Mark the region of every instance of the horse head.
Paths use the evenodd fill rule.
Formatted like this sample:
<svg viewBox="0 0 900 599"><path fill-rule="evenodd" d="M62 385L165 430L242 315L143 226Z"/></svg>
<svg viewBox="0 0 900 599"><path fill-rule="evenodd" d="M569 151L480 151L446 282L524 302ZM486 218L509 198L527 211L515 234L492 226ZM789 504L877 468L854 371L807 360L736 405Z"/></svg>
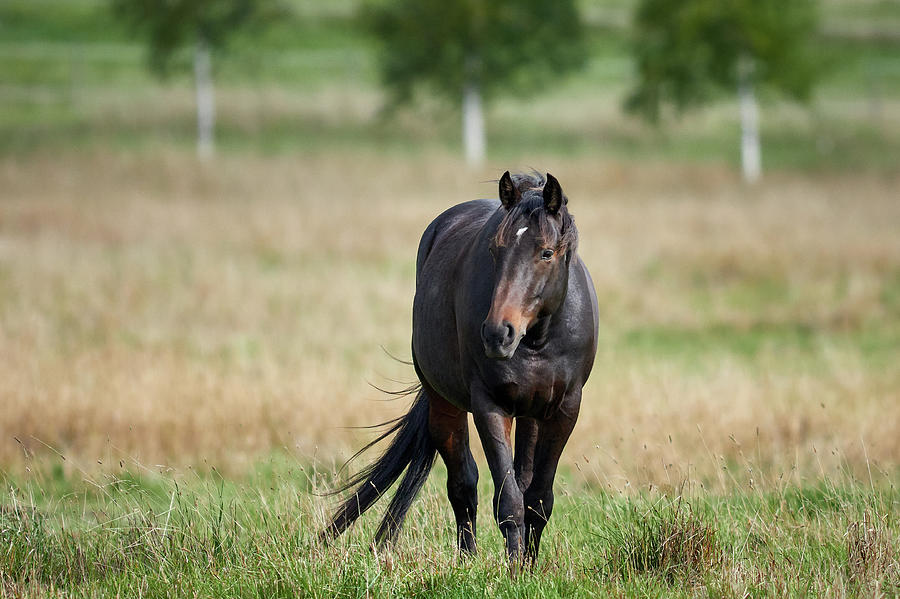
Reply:
<svg viewBox="0 0 900 599"><path fill-rule="evenodd" d="M568 287L568 266L577 246L577 230L567 208L567 200L557 179L548 173L546 177L517 175L515 182L508 171L499 180L499 196L505 213L489 246L493 261L494 285L490 310L482 325L481 335L486 355L490 358L507 359L513 355L524 336L538 320L551 316L562 304Z"/></svg>

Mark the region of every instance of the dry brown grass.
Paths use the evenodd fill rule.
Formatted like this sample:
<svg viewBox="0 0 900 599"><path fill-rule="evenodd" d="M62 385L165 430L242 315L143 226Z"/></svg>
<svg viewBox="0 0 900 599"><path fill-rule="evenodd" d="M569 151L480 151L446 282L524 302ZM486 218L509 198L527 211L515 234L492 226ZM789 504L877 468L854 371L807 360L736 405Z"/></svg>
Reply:
<svg viewBox="0 0 900 599"><path fill-rule="evenodd" d="M867 592L877 596L883 592L885 596L895 593L900 593L900 555L898 551L900 542L893 540L887 517L874 517L867 511L861 520L851 522L847 532L848 578L852 584L862 588Z"/></svg>
<svg viewBox="0 0 900 599"><path fill-rule="evenodd" d="M120 156L105 154L3 158L0 174L0 464L18 469L24 455L48 453L45 443L71 458L109 463L130 455L145 463L206 461L233 466L278 447L329 459L360 443L361 434L343 427L384 421L404 407L375 401L383 397L366 384L412 379L413 373L380 350L407 358L416 245L423 227L442 209L458 201L495 194L490 180L511 164L469 173L452 157L433 154L413 159L338 153L269 158L227 156L211 166L200 166L184 153ZM900 361L898 301L900 286L900 206L896 200L897 177L868 175L818 176L773 175L757 189L744 189L730 173L713 168L528 159L561 178L582 235L581 250L592 271L601 304L601 340L595 373L587 389L582 416L563 460L579 468L588 482L612 486L676 484L691 475L729 484L812 476L837 469L894 471L900 463ZM723 463L747 465L746 480L721 480ZM761 340L749 355L728 350L732 338ZM675 335L676 341L660 348L659 335ZM712 347L693 341L714 335Z"/></svg>
<svg viewBox="0 0 900 599"><path fill-rule="evenodd" d="M645 508L631 507L629 514L621 519L626 525L612 530L606 550L601 559L601 576L628 576L632 574L652 572L668 580L693 578L722 565L724 557L715 526L704 518L698 515L679 497L675 502L649 505Z"/></svg>

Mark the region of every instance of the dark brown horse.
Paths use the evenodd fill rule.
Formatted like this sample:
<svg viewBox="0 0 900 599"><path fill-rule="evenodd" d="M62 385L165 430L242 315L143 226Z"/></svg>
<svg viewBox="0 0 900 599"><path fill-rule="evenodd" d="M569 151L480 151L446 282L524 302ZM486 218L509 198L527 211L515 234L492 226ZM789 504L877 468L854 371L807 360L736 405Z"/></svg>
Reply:
<svg viewBox="0 0 900 599"><path fill-rule="evenodd" d="M377 441L395 435L386 452L340 490L356 489L338 510L323 537L334 537L344 531L407 470L375 536L379 542L393 539L439 452L448 470L448 494L455 516L460 551L476 552L477 468L469 447L467 412L471 412L486 455L494 485L493 509L513 567L522 561L536 559L542 532L554 507L553 483L560 455L578 417L582 391L595 357L598 320L596 295L588 271L577 254L578 234L559 183L553 176L506 174L499 180L499 200L476 200L457 205L437 217L425 230L418 249L413 320L412 356L421 387L409 412L395 421ZM516 421L515 454L510 436L514 417Z"/></svg>

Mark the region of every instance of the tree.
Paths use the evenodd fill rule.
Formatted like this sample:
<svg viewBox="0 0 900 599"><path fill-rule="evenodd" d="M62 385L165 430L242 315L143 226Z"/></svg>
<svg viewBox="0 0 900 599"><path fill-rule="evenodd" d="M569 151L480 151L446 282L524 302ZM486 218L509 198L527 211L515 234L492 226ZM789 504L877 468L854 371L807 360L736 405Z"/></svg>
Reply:
<svg viewBox="0 0 900 599"><path fill-rule="evenodd" d="M760 176L761 167L756 90L759 86L768 86L799 101L806 101L809 97L816 75L812 44L817 30L817 14L815 0L640 0L636 8L633 48L636 57L637 83L626 102L626 107L655 122L659 119L662 104L671 102L679 111L711 101L720 90L737 91L740 109L742 171L746 181L755 181Z"/></svg>
<svg viewBox="0 0 900 599"><path fill-rule="evenodd" d="M199 157L206 159L212 156L214 149L215 109L212 76L212 52L223 48L231 36L241 29L259 23L280 13L276 0L110 0L114 14L124 20L135 32L145 37L148 44L148 57L151 68L161 76L169 72L179 51L187 47L193 49L193 65L196 93L197 123L197 149Z"/></svg>
<svg viewBox="0 0 900 599"><path fill-rule="evenodd" d="M574 0L396 0L368 5L363 14L370 30L381 41L380 68L383 81L391 91L394 105L410 101L417 86L424 85L462 106L462 128L466 160L471 164L482 163L486 149L482 103L499 93L527 93L545 89L550 77L582 65L586 56L582 24Z"/></svg>

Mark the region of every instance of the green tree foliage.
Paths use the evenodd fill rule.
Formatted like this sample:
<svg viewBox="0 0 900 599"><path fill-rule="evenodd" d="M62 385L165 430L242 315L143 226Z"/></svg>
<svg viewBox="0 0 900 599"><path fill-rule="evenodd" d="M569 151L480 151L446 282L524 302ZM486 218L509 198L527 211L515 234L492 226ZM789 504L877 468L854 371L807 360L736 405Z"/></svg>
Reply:
<svg viewBox="0 0 900 599"><path fill-rule="evenodd" d="M817 26L817 5L815 0L640 0L636 8L633 47L636 60L637 83L626 101L626 107L653 121L658 120L662 104L671 102L679 111L709 101L722 88L732 93L737 90L741 77L749 77L754 85L765 85L798 100L807 100L817 72L813 53Z"/></svg>
<svg viewBox="0 0 900 599"><path fill-rule="evenodd" d="M128 23L135 32L145 37L148 43L148 57L150 65L160 74L164 74L169 70L178 51L201 42L214 51L223 48L232 35L242 29L262 24L283 12L276 0L110 0L114 14Z"/></svg>
<svg viewBox="0 0 900 599"><path fill-rule="evenodd" d="M110 0L113 13L129 24L135 32L146 37L148 44L148 61L152 69L162 76L168 72L179 50L186 47L193 47L197 118L197 152L202 159L210 159L214 150L215 108L212 75L211 54L222 49L230 37L240 30L263 24L275 18L281 11L277 0Z"/></svg>
<svg viewBox="0 0 900 599"><path fill-rule="evenodd" d="M396 0L368 5L363 13L368 27L381 42L380 63L383 80L398 102L409 101L417 84L425 84L454 101L460 101L465 85L476 85L487 98L497 93L525 93L542 89L549 77L583 65L586 54L583 27L574 0Z"/></svg>

